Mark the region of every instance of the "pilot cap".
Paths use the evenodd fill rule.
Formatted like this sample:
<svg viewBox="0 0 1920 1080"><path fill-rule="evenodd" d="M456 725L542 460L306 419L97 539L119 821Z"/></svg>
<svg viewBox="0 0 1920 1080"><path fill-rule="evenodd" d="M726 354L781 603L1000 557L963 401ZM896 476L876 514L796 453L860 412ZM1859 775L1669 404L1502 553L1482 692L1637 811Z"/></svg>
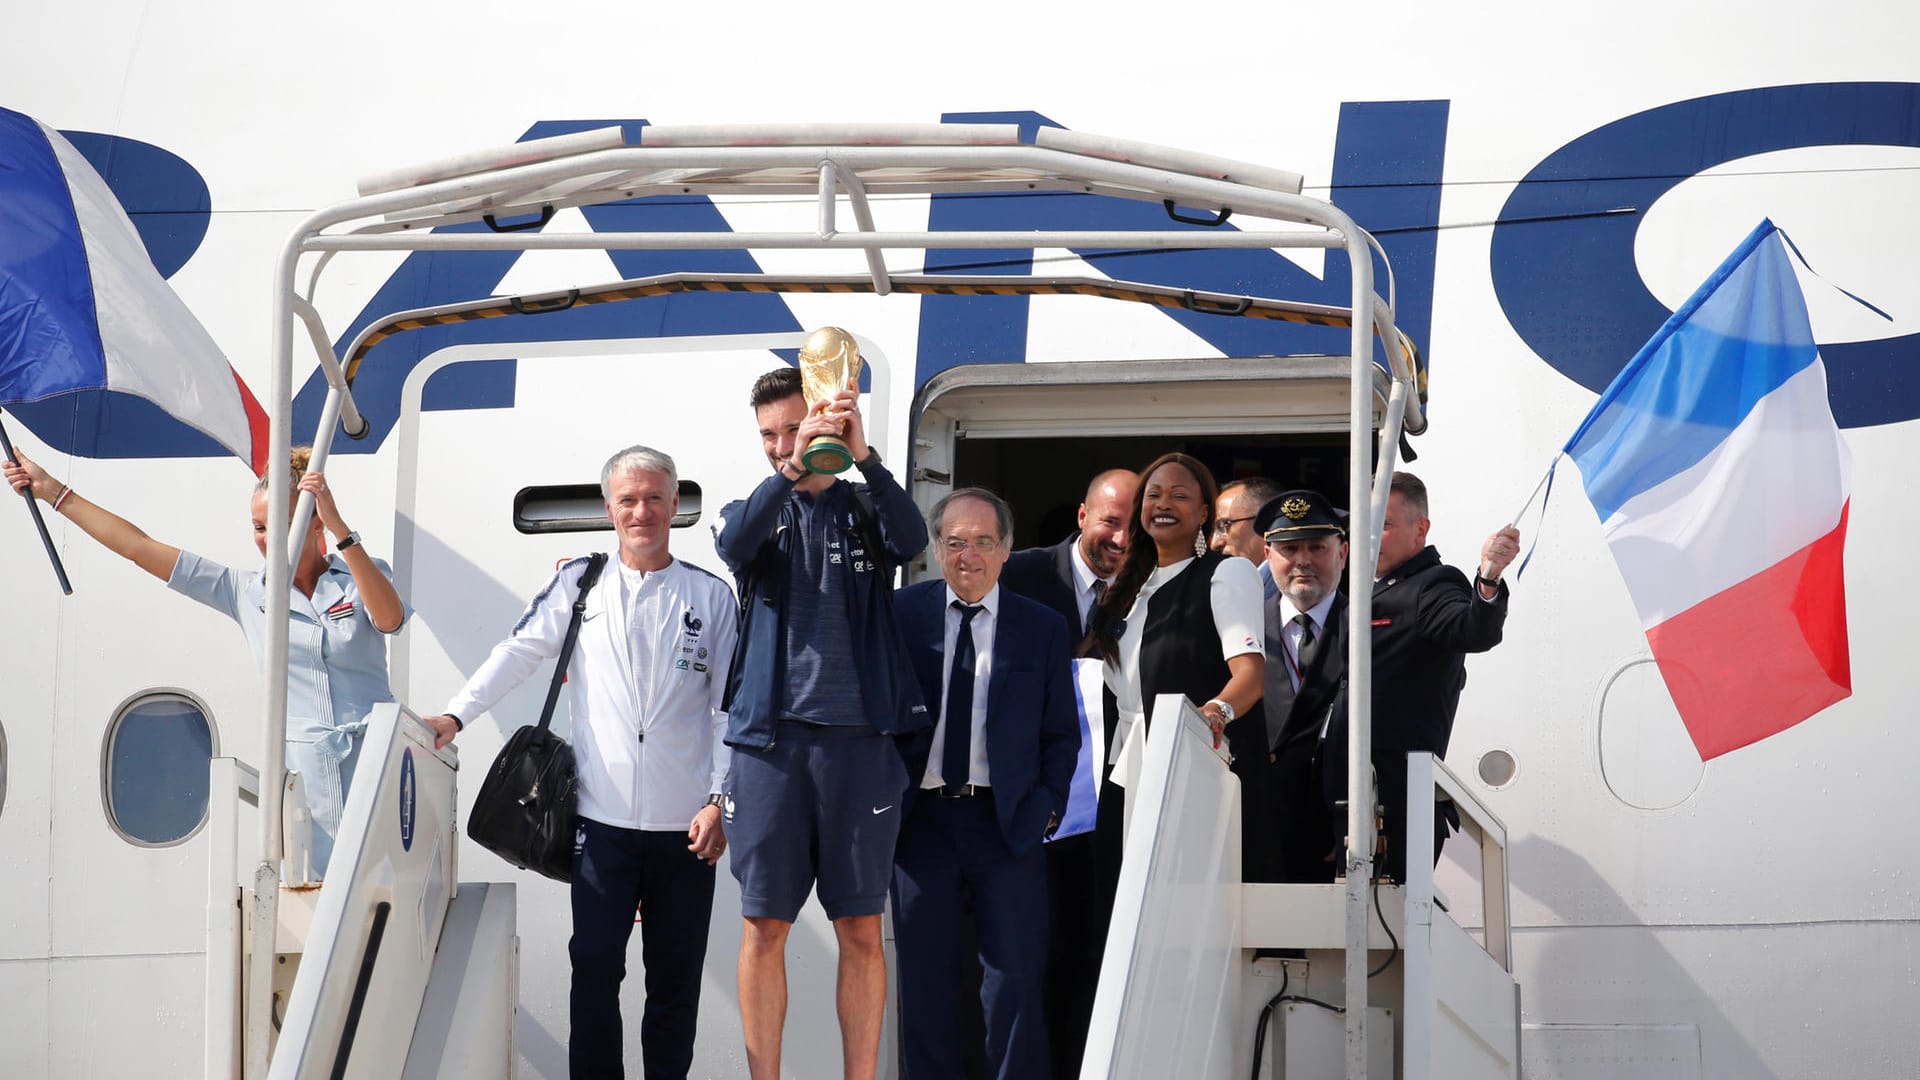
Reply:
<svg viewBox="0 0 1920 1080"><path fill-rule="evenodd" d="M1347 533L1343 513L1337 510L1317 491L1297 489L1282 493L1265 503L1255 516L1255 528L1269 544L1328 535L1343 536Z"/></svg>

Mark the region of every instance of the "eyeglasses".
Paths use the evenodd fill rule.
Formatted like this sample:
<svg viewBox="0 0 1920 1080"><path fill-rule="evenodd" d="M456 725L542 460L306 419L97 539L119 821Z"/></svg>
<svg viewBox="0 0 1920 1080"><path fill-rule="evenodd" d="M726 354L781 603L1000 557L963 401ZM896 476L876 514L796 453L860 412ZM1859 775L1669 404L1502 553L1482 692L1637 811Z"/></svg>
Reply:
<svg viewBox="0 0 1920 1080"><path fill-rule="evenodd" d="M1230 531L1233 525L1239 522L1253 521L1256 515L1249 515L1240 517L1224 517L1216 519L1213 528L1214 534L1224 536Z"/></svg>
<svg viewBox="0 0 1920 1080"><path fill-rule="evenodd" d="M941 544L948 553L956 555L966 551L969 547L977 554L983 555L990 554L1000 546L1001 541L997 538L977 537L970 541L956 537L942 538Z"/></svg>

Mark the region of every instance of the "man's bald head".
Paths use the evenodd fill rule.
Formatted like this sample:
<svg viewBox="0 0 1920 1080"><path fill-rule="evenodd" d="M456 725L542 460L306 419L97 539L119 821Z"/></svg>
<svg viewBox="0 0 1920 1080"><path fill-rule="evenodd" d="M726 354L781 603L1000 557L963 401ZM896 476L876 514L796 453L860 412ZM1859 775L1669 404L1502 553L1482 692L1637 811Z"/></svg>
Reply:
<svg viewBox="0 0 1920 1080"><path fill-rule="evenodd" d="M1126 469L1111 469L1096 475L1089 485L1084 501L1079 507L1077 523L1081 533L1078 543L1082 558L1098 577L1109 578L1116 572L1125 555L1134 499L1138 485L1138 474Z"/></svg>

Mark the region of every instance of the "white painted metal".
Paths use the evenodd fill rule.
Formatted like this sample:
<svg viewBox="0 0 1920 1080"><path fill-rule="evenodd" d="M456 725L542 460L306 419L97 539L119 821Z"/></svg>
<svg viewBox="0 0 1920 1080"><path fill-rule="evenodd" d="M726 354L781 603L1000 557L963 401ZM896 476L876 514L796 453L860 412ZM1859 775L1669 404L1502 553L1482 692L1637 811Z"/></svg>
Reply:
<svg viewBox="0 0 1920 1080"><path fill-rule="evenodd" d="M330 388L338 390L341 394L338 420L344 433L352 437L364 435L368 426L355 405L339 361L327 336L322 318L309 300L296 296L292 302L292 310L307 329L323 374ZM328 430L323 424L322 431Z"/></svg>
<svg viewBox="0 0 1920 1080"><path fill-rule="evenodd" d="M623 146L624 136L618 125L476 151L428 163L400 168L362 178L356 186L360 195L367 196L414 187L427 183L527 163Z"/></svg>
<svg viewBox="0 0 1920 1080"><path fill-rule="evenodd" d="M1010 124L949 124L831 123L767 124L743 123L739 124L697 124L651 125L641 130L641 145L649 147L834 146L874 145L879 146L993 146L1018 145L1019 126Z"/></svg>
<svg viewBox="0 0 1920 1080"><path fill-rule="evenodd" d="M1112 1078L1230 1080L1243 1074L1249 1059L1241 1030L1243 977L1241 942L1239 789L1205 721L1185 698L1167 693L1155 701L1138 787L1128 791L1128 833L1081 1075L1084 1080Z"/></svg>
<svg viewBox="0 0 1920 1080"><path fill-rule="evenodd" d="M209 764L210 775L207 835L207 892L205 950L205 1028L204 1055L206 1080L239 1080L242 1062L242 992L243 921L248 893L240 879L245 865L239 853L242 804L259 807L261 779L255 770L232 757L216 757Z"/></svg>
<svg viewBox="0 0 1920 1080"><path fill-rule="evenodd" d="M517 889L510 883L464 883L450 903L436 949L442 960L433 965L400 1080L507 1080L512 1074L517 982Z"/></svg>
<svg viewBox="0 0 1920 1080"><path fill-rule="evenodd" d="M320 890L299 971L284 1016L269 1075L280 1080L336 1076L387 1078L401 1073L436 959L436 950L456 879L458 842L454 781L458 758L454 747L434 751L432 733L402 706L378 705L371 715L355 780L346 802L326 885ZM459 966L465 959L451 954L446 961Z"/></svg>
<svg viewBox="0 0 1920 1080"><path fill-rule="evenodd" d="M1298 195L1305 180L1299 173L1154 145L1136 140L1116 138L1057 127L1041 126L1035 134L1035 145L1187 174L1199 175Z"/></svg>
<svg viewBox="0 0 1920 1080"><path fill-rule="evenodd" d="M852 250L940 248L991 249L1017 247L1133 248L1138 249L1267 249L1275 247L1332 248L1345 246L1338 239L1300 231L1256 233L1244 232L1197 233L1173 231L959 231L935 235L906 232L852 232L822 236L815 230L789 232L689 232L565 234L415 233L375 233L325 234L304 241L303 249L311 252L390 251L691 250Z"/></svg>
<svg viewBox="0 0 1920 1080"><path fill-rule="evenodd" d="M1484 926L1484 943L1474 942L1446 912L1435 909L1432 865L1426 858L1408 858L1404 906L1403 1080L1446 1080L1464 1076L1518 1078L1520 1057L1519 1011L1511 969L1510 931L1506 921L1505 826L1431 753L1409 753L1406 797L1408 837L1433 835L1436 794L1453 799L1465 832L1479 840L1485 910L1493 915Z"/></svg>

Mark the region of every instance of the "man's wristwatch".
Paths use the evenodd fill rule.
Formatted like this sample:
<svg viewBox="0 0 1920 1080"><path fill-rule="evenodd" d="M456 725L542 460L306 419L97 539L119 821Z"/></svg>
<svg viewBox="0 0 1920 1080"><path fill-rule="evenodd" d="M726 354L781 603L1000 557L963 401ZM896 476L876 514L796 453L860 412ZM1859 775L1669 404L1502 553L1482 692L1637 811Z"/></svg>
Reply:
<svg viewBox="0 0 1920 1080"><path fill-rule="evenodd" d="M725 797L723 793L712 793L707 797L705 805L724 808Z"/></svg>
<svg viewBox="0 0 1920 1080"><path fill-rule="evenodd" d="M355 546L361 544L361 538L357 531L350 530L347 535L339 539L336 545L336 551L342 553Z"/></svg>
<svg viewBox="0 0 1920 1080"><path fill-rule="evenodd" d="M1233 706L1225 700L1216 698L1206 703L1217 706L1223 715L1223 723L1231 723L1236 719L1237 713Z"/></svg>

